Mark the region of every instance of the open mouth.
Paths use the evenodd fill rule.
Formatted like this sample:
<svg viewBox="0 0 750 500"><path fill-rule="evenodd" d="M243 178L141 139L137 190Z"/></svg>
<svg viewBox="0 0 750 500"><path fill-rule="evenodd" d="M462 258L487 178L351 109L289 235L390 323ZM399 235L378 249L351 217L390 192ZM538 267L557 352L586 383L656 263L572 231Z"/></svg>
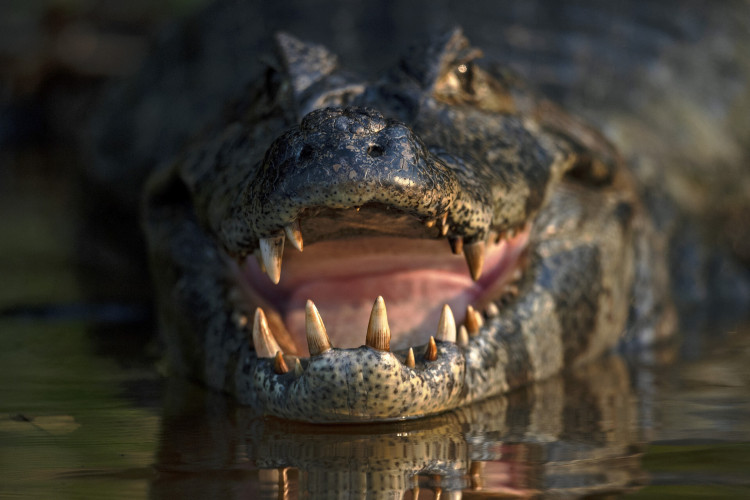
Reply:
<svg viewBox="0 0 750 500"><path fill-rule="evenodd" d="M448 246L447 239L420 239L376 236L318 242L304 248L304 252L291 247L302 248L303 229L291 232L291 243L279 252L261 251L244 259L236 277L243 303L257 304L269 319L270 331L285 355L309 356L305 309L308 299L314 303L324 323L330 343L339 348L353 348L363 345L375 297L382 297L386 305L391 349L400 350L426 343L431 336L439 336L438 325L444 305L448 305L455 322L449 329L458 331L469 326L475 335L476 318L468 318L475 311L495 310L501 298L513 295L514 283L521 275L521 257L528 241L529 227L509 236L492 234L480 255L465 254L459 243ZM265 352L266 357L275 356L276 352ZM363 219L369 215L356 211ZM246 316L238 321L250 322ZM361 334L356 335L358 324Z"/></svg>

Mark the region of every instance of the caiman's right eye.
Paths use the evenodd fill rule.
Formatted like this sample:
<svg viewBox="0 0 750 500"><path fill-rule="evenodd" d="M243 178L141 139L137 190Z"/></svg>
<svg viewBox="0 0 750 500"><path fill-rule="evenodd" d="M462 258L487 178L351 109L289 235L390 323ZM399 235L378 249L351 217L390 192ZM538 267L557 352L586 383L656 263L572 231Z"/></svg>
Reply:
<svg viewBox="0 0 750 500"><path fill-rule="evenodd" d="M434 96L440 100L453 104L466 103L473 103L477 97L477 84L481 82L481 70L471 60L465 59L462 61L455 61L452 65L447 67L437 81L434 88Z"/></svg>
<svg viewBox="0 0 750 500"><path fill-rule="evenodd" d="M462 91L468 94L474 94L473 79L474 81L474 66L472 62L468 62L459 64L454 71L454 72Z"/></svg>

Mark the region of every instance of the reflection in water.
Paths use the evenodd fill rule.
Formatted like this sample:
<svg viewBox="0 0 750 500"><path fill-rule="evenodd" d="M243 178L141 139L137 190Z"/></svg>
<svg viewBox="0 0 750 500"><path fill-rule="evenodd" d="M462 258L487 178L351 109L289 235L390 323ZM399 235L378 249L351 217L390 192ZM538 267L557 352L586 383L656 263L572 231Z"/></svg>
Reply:
<svg viewBox="0 0 750 500"><path fill-rule="evenodd" d="M637 425L636 400L631 390L627 370L621 359L614 356L565 377L559 377L512 394L425 420L382 425L306 425L259 417L246 408L232 407L226 399L176 382L167 391L160 448L157 458L158 479L151 485L153 498L294 498L298 497L451 498L479 498L491 495L580 495L607 494L632 490L645 481L638 464L643 446Z"/></svg>
<svg viewBox="0 0 750 500"><path fill-rule="evenodd" d="M116 362L93 352L91 339L79 325L25 325L0 321L0 426L0 498L7 494L27 498L267 498L372 497L413 498L418 487L418 498L456 498L495 498L500 495L595 496L626 492L643 499L703 495L707 498L749 498L750 486L750 330L712 331L704 344L701 359L679 360L669 366L661 366L662 357L654 358L655 367L639 365L628 371L620 358L613 357L573 374L432 419L377 426L312 426L262 418L247 408L237 408L226 398L177 381L168 381L162 402L153 368L145 369L121 348ZM97 345L97 353L114 351Z"/></svg>

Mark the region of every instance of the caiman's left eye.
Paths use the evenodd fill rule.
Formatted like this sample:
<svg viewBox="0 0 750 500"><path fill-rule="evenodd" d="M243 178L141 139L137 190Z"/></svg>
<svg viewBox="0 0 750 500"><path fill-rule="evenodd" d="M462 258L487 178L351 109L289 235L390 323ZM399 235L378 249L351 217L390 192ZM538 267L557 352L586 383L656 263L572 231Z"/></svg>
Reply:
<svg viewBox="0 0 750 500"><path fill-rule="evenodd" d="M468 104L475 103L482 91L482 83L484 80L482 70L477 66L468 58L462 58L461 60L455 61L449 66L446 66L434 85L434 96L438 99L453 104Z"/></svg>
<svg viewBox="0 0 750 500"><path fill-rule="evenodd" d="M469 94L474 94L473 79L474 81L474 65L470 62L462 63L456 66L454 73L461 87L461 90Z"/></svg>

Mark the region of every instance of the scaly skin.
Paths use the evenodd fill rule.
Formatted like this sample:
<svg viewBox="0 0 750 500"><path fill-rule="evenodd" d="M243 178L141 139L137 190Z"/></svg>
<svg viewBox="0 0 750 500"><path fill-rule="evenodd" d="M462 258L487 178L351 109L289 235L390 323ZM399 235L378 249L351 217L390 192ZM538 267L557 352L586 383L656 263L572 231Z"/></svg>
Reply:
<svg viewBox="0 0 750 500"><path fill-rule="evenodd" d="M596 358L617 344L630 324L650 322L651 341L671 331L669 309L658 301L641 301L638 296L665 296L666 280L656 239L637 197L629 174L614 149L597 132L535 95L514 77L483 71L474 61L478 53L457 30L411 53L378 83L364 83L337 68L335 57L321 47L302 43L287 35L278 35L278 67L238 105L237 120L220 132L216 130L169 168L155 173L148 185L146 224L169 360L176 370L276 416L315 422L389 421L435 414L495 395ZM258 285L260 267L284 290L282 259L285 240L297 246L382 237L426 240L449 240L454 253L464 253L472 278L486 289L473 305L484 314L460 311L458 331L452 321L439 324L433 353L427 344L409 349L417 336L423 344L430 334L407 332L391 334L382 300L376 301L363 347L336 348L311 302L305 311L309 359L283 312L270 281ZM499 248L511 254L507 269L489 268L500 277L482 281L483 261ZM345 337L365 339L364 326L351 325Z"/></svg>

